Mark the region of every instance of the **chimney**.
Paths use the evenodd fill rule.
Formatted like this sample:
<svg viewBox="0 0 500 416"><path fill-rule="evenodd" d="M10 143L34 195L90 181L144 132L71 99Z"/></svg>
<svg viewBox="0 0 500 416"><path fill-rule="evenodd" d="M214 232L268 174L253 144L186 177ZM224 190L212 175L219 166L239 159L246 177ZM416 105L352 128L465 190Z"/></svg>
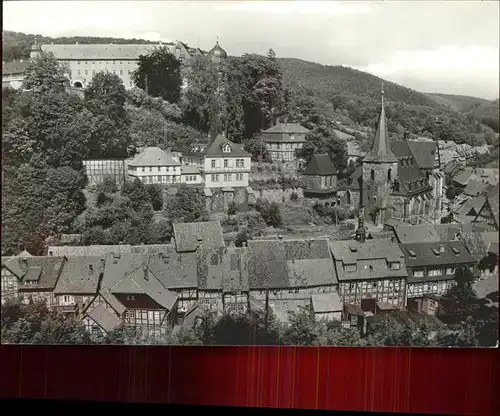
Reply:
<svg viewBox="0 0 500 416"><path fill-rule="evenodd" d="M102 258L100 259L101 269L103 269L105 268L105 258Z"/></svg>
<svg viewBox="0 0 500 416"><path fill-rule="evenodd" d="M144 276L144 280L147 280L145 281L149 280L148 274L148 270L146 266L144 266L143 270Z"/></svg>
<svg viewBox="0 0 500 416"><path fill-rule="evenodd" d="M444 253L445 251L445 247L444 245L440 245L439 249L440 251L440 253Z"/></svg>

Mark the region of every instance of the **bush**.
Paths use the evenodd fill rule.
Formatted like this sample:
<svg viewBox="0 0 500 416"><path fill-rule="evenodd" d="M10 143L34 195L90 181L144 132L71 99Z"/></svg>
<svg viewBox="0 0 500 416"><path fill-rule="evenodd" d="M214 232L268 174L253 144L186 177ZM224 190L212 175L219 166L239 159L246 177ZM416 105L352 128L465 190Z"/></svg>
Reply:
<svg viewBox="0 0 500 416"><path fill-rule="evenodd" d="M293 201L294 201L298 200L298 196L297 192L293 191L290 196L290 200Z"/></svg>
<svg viewBox="0 0 500 416"><path fill-rule="evenodd" d="M163 208L163 192L161 186L160 186L156 184L149 184L151 185L146 185L146 188L149 194L151 203L154 211L161 211Z"/></svg>
<svg viewBox="0 0 500 416"><path fill-rule="evenodd" d="M229 204L227 214L228 212L228 216L231 216L236 214L236 203L233 201L232 200Z"/></svg>

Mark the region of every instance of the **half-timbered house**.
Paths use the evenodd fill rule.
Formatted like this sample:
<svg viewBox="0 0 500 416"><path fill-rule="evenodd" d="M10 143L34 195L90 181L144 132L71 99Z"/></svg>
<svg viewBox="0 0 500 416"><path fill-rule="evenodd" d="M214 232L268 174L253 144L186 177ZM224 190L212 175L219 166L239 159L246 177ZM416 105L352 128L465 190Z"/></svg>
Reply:
<svg viewBox="0 0 500 416"><path fill-rule="evenodd" d="M86 309L91 302L97 295L101 278L104 271L105 261L105 257L69 257L65 263L60 277L54 291L55 299L55 303L54 307L65 313L78 313Z"/></svg>
<svg viewBox="0 0 500 416"><path fill-rule="evenodd" d="M389 303L397 307L404 307L406 303L405 295L407 274L404 255L396 242L391 239L377 239L367 240L361 239L348 241L330 241L330 247L335 264L335 271L339 284L339 294L343 303L353 305L361 305L362 300L369 299Z"/></svg>
<svg viewBox="0 0 500 416"><path fill-rule="evenodd" d="M421 298L426 294L442 295L450 288L453 283L456 269L461 266L468 267L473 271L476 260L474 259L461 241L452 241L450 242L435 242L413 243L401 244L400 246L405 258L408 273L407 296L408 299Z"/></svg>

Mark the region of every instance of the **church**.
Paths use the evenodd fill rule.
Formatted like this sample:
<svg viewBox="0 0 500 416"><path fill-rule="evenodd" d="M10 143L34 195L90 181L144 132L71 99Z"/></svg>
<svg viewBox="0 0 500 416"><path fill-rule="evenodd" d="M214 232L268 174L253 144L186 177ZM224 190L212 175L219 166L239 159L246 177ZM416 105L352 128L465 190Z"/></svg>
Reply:
<svg viewBox="0 0 500 416"><path fill-rule="evenodd" d="M363 159L361 165L353 175L352 190L360 192L359 200L365 214L365 219L378 225L383 224L390 218L404 222L415 224L434 218L442 209L443 175L439 167L439 152L436 142L424 142L400 140L389 140L384 103L384 94L382 90L381 110L372 147Z"/></svg>

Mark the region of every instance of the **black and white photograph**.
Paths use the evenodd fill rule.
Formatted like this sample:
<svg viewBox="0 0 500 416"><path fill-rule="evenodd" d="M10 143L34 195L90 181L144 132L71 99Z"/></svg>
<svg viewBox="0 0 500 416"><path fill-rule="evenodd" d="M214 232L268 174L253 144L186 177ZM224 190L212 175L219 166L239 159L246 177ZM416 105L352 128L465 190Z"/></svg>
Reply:
<svg viewBox="0 0 500 416"><path fill-rule="evenodd" d="M499 1L389 1L3 1L2 116L1 344L76 345L269 345L363 347L498 347L499 131Z"/></svg>

